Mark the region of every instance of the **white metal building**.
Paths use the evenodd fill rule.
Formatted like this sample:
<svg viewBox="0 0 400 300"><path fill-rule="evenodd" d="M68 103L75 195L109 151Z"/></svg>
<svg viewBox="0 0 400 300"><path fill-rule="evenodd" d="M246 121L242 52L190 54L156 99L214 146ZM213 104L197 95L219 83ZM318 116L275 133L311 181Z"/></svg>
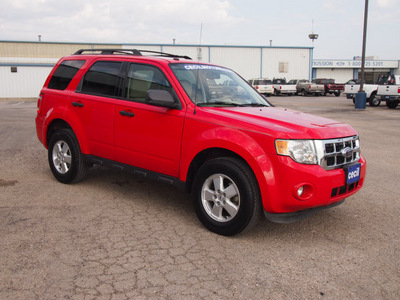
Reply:
<svg viewBox="0 0 400 300"><path fill-rule="evenodd" d="M101 44L79 43L62 43L7 41L0 41L0 98L28 98L37 97L44 82L52 68L60 57L72 54L80 49L109 48L150 50L190 56L194 60L216 64L231 68L237 72L246 80L257 77L296 79L311 78L312 70L312 59L313 47L274 47L252 46L238 46L196 45L162 44Z"/></svg>
<svg viewBox="0 0 400 300"><path fill-rule="evenodd" d="M149 50L191 56L193 60L211 63L228 67L236 71L246 80L260 77L272 79L277 78L296 79L333 78L339 83L343 83L353 78L359 78L358 72L362 63L358 60L337 60L313 59L313 47L288 47L201 45L159 44L112 44L41 42L7 41L0 41L0 99L9 98L36 98L54 64L63 56L70 55L81 49L109 48ZM376 81L380 74L399 74L399 61L368 60L365 66L367 82Z"/></svg>
<svg viewBox="0 0 400 300"><path fill-rule="evenodd" d="M361 60L357 58L351 60L343 60L313 59L313 78L334 78L337 83L344 83L351 79L356 79L361 77L360 73L361 64ZM365 61L365 79L367 83L377 82L379 75L391 75L399 73L399 60L379 60L371 59Z"/></svg>

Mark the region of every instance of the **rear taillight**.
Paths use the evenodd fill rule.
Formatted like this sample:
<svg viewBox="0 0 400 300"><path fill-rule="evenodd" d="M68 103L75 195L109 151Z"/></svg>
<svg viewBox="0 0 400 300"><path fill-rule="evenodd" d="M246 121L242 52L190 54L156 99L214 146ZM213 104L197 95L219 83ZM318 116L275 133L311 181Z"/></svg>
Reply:
<svg viewBox="0 0 400 300"><path fill-rule="evenodd" d="M400 95L400 87L398 87L398 92Z"/></svg>
<svg viewBox="0 0 400 300"><path fill-rule="evenodd" d="M41 107L43 98L43 94L40 94L39 99L38 97L37 108L37 114L40 114L41 110Z"/></svg>
<svg viewBox="0 0 400 300"><path fill-rule="evenodd" d="M309 85L309 89L311 89L311 85Z"/></svg>
<svg viewBox="0 0 400 300"><path fill-rule="evenodd" d="M280 86L280 90L282 90L282 86Z"/></svg>
<svg viewBox="0 0 400 300"><path fill-rule="evenodd" d="M256 89L259 89L259 86L257 84Z"/></svg>

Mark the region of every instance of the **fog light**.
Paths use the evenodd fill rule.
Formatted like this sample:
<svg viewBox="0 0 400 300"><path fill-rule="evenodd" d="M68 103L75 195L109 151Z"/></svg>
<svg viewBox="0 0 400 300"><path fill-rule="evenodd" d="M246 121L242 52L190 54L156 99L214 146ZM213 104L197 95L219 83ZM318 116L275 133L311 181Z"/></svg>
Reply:
<svg viewBox="0 0 400 300"><path fill-rule="evenodd" d="M292 190L292 195L298 200L303 201L307 201L313 198L315 189L314 188L311 184L307 183L301 183L299 184L294 186Z"/></svg>
<svg viewBox="0 0 400 300"><path fill-rule="evenodd" d="M302 187L298 188L297 193L298 196L301 197L304 191L304 186L300 186Z"/></svg>

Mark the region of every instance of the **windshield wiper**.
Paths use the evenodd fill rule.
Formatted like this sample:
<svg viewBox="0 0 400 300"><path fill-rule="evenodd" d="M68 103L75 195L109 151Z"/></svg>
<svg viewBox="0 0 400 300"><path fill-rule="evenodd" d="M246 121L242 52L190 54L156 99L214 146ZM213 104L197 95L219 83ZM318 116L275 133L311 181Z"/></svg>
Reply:
<svg viewBox="0 0 400 300"><path fill-rule="evenodd" d="M206 106L222 105L225 106L231 106L240 107L245 105L237 103L232 102L220 101L214 101L216 102L200 103L196 104L201 107Z"/></svg>
<svg viewBox="0 0 400 300"><path fill-rule="evenodd" d="M206 106L211 106L218 105L225 106L244 107L269 107L268 105L260 103L242 103L244 104L239 103L223 101L214 101L216 102L200 103L196 104L201 107Z"/></svg>
<svg viewBox="0 0 400 300"><path fill-rule="evenodd" d="M250 104L246 104L240 105L244 107L246 106L255 107L269 107L268 105L260 103L248 103Z"/></svg>

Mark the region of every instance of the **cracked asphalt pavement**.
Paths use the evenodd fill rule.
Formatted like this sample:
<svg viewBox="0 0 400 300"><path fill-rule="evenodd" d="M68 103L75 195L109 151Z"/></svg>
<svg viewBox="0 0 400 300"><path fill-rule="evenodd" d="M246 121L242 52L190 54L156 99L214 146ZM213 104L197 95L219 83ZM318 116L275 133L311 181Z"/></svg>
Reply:
<svg viewBox="0 0 400 300"><path fill-rule="evenodd" d="M367 176L364 188L339 206L319 213L297 223L285 225L271 223L263 219L253 230L231 238L216 235L206 230L197 219L190 196L174 187L149 181L115 170L98 167L91 170L87 179L80 184L64 185L54 180L47 162L47 152L37 139L35 129L36 102L0 102L0 299L400 299L400 195L399 190L400 108L390 110L383 105L356 112L351 102L343 97L270 97L272 104L328 117L351 124L360 133L362 152L367 160Z"/></svg>

